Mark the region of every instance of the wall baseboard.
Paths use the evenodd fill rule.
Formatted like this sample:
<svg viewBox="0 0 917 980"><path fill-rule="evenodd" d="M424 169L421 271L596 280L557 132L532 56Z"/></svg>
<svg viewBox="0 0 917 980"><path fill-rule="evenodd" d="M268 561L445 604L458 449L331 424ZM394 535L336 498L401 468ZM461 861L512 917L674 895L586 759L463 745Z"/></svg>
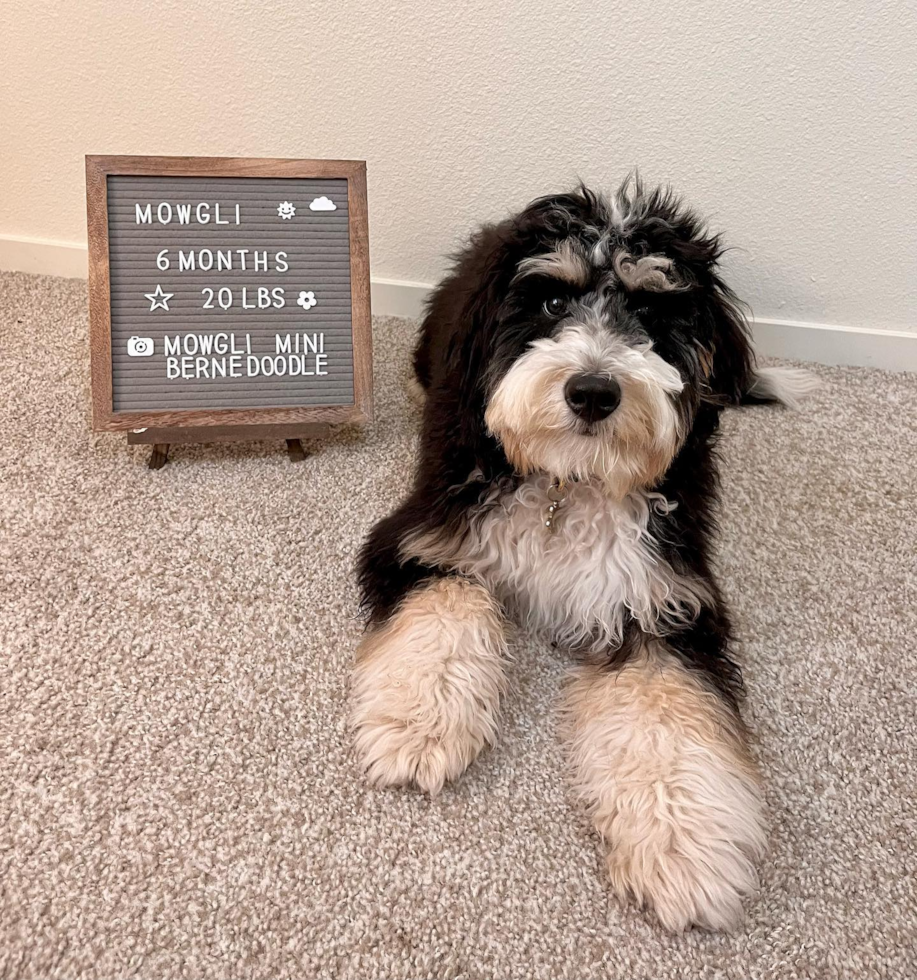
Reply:
<svg viewBox="0 0 917 980"><path fill-rule="evenodd" d="M895 371L917 371L917 332L820 324L801 321L755 318L752 325L756 349L762 355L838 365L863 366ZM85 246L17 236L0 236L0 269L75 278L87 278L87 250ZM374 314L415 318L422 314L424 302L432 287L428 284L373 277L372 282L372 305Z"/></svg>
<svg viewBox="0 0 917 980"><path fill-rule="evenodd" d="M84 245L78 245L49 240L7 235L0 237L0 270L52 275L67 278L88 278L88 248Z"/></svg>
<svg viewBox="0 0 917 980"><path fill-rule="evenodd" d="M869 367L898 372L917 372L917 332L834 325L776 319L754 318L751 323L755 348L760 355L821 363L832 365Z"/></svg>
<svg viewBox="0 0 917 980"><path fill-rule="evenodd" d="M373 313L377 315L416 318L422 316L426 299L433 287L429 284L372 277L371 281L372 303Z"/></svg>

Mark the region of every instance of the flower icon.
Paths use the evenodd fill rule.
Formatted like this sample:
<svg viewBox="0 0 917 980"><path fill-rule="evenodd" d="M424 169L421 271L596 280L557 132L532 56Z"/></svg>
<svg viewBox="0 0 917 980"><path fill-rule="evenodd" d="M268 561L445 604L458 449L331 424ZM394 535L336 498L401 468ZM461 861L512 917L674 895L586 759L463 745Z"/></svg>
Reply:
<svg viewBox="0 0 917 980"><path fill-rule="evenodd" d="M279 204L277 208L277 213L281 219L288 220L294 216L296 212L296 208L290 201L284 201Z"/></svg>
<svg viewBox="0 0 917 980"><path fill-rule="evenodd" d="M297 301L297 304L307 311L316 305L317 301L313 291L300 291Z"/></svg>

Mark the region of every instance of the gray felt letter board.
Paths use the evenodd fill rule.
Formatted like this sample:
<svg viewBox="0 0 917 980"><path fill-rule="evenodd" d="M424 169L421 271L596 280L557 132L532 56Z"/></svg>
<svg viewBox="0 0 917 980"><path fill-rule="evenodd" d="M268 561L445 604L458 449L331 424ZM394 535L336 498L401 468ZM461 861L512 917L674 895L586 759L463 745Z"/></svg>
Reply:
<svg viewBox="0 0 917 980"><path fill-rule="evenodd" d="M213 426L288 425L366 420L371 417L371 353L365 172L362 162L120 157L87 157L94 426L104 430Z"/></svg>

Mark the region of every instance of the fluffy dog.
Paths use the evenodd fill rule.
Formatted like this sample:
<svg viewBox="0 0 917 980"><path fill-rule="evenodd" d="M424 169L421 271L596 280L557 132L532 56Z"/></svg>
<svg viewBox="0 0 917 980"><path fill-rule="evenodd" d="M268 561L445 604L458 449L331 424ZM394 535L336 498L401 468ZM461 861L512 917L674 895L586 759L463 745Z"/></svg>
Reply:
<svg viewBox="0 0 917 980"><path fill-rule="evenodd" d="M359 576L370 626L358 652L353 682L355 745L372 783L382 786L412 784L433 795L462 772L497 734L508 618L544 632L577 655L578 666L565 694L564 720L574 783L608 849L607 870L614 890L653 907L664 927L727 929L739 923L766 842L761 783L739 712L743 681L729 649L733 630L710 563L717 489L716 431L722 407L753 401L794 401L810 384L802 372L756 369L744 319L717 269L722 244L670 193L629 181L609 200L586 189L535 201L518 215L476 234L429 302L413 367L426 396L419 459L413 489L396 511L375 526L362 553Z"/></svg>

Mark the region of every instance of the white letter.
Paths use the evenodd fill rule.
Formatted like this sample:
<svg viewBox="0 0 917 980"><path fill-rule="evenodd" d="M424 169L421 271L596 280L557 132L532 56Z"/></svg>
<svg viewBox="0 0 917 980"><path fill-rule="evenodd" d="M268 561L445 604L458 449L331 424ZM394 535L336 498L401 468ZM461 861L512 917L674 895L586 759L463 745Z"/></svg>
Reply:
<svg viewBox="0 0 917 980"><path fill-rule="evenodd" d="M135 224L145 223L149 224L152 223L151 205L147 204L144 210L140 204L135 204Z"/></svg>
<svg viewBox="0 0 917 980"><path fill-rule="evenodd" d="M209 205L206 203L198 203L196 210L197 221L202 224L210 223Z"/></svg>
<svg viewBox="0 0 917 980"><path fill-rule="evenodd" d="M277 272L285 272L289 270L289 265L286 261L287 253L283 251L275 253L275 267Z"/></svg>
<svg viewBox="0 0 917 980"><path fill-rule="evenodd" d="M172 220L172 206L167 202L163 202L158 205L157 214L158 219L161 224L169 224ZM163 218L164 212L168 216ZM163 211L164 207L167 211Z"/></svg>

